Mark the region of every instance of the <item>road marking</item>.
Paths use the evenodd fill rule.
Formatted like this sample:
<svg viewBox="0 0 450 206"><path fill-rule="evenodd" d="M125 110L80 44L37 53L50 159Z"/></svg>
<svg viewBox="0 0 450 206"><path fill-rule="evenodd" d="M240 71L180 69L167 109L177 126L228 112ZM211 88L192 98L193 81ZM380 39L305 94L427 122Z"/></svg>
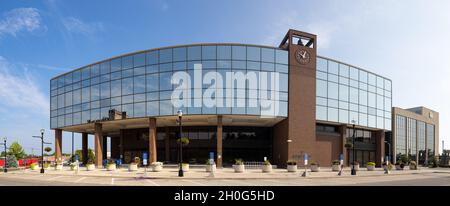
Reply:
<svg viewBox="0 0 450 206"><path fill-rule="evenodd" d="M88 177L82 177L80 178L73 182L76 183L77 183L87 178Z"/></svg>
<svg viewBox="0 0 450 206"><path fill-rule="evenodd" d="M145 179L145 181L154 185L155 186L161 186L159 184L155 183L155 182L148 179Z"/></svg>
<svg viewBox="0 0 450 206"><path fill-rule="evenodd" d="M56 179L64 177L65 176L58 176L54 177L47 179L47 181L55 180Z"/></svg>
<svg viewBox="0 0 450 206"><path fill-rule="evenodd" d="M200 183L190 180L185 180L187 179L183 180L181 181L183 181L191 183L202 186L207 186L204 184Z"/></svg>
<svg viewBox="0 0 450 206"><path fill-rule="evenodd" d="M111 178L111 185L114 185L114 178Z"/></svg>

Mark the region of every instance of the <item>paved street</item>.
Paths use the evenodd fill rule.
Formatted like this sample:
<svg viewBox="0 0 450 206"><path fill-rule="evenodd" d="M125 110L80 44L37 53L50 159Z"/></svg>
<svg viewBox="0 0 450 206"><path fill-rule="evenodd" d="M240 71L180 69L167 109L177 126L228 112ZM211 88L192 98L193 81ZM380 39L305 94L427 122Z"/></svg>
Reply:
<svg viewBox="0 0 450 206"><path fill-rule="evenodd" d="M11 185L21 186L28 185L32 186L43 185L52 185L56 186L63 185L72 186L91 185L114 186L123 186L127 185L138 186L306 186L325 185L336 186L340 185L389 186L423 186L450 186L450 170L446 169L436 170L430 170L427 169L418 171L394 171L388 175L384 175L382 171L369 172L365 171L360 171L356 177L350 176L347 171L343 176L338 176L334 173L329 172L309 173L308 177L300 177L300 173L292 174L285 173L281 170L268 174L259 173L256 171L252 171L242 174L227 173L226 170L219 172L215 178L206 177L206 173L198 171L191 171L183 178L176 177L176 170L170 170L163 173L147 173L147 177L142 173L117 172L113 173L105 171L96 171L93 173L84 173L74 174L73 171L51 172L42 175L34 171L18 171L0 175L0 186ZM168 177L163 177L164 173Z"/></svg>

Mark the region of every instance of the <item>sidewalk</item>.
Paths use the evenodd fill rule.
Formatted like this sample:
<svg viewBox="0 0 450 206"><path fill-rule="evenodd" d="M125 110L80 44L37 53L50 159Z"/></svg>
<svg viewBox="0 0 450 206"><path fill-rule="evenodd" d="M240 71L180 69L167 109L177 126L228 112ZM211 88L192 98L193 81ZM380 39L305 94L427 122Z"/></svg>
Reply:
<svg viewBox="0 0 450 206"><path fill-rule="evenodd" d="M122 168L115 171L108 171L105 169L97 169L94 171L86 171L86 168L81 167L77 175L76 171L71 171L69 167L64 167L62 171L57 171L53 168L46 169L44 175L56 175L88 177L103 177L126 178L130 178L141 177L153 179L169 179L178 178L178 168L165 168L160 172L152 172L150 167L145 175L144 168L139 168L139 170L134 172L129 172L127 168ZM304 171L304 169L300 169L294 173L287 172L287 169L275 169L270 173L262 173L262 171L258 169L248 169L243 173L235 173L232 168L217 169L214 177L210 177L210 173L206 172L204 168L190 168L190 171L184 173L184 179L205 179L209 178L220 179L280 179L299 178ZM350 168L344 168L342 176L338 176L338 172L332 172L330 168L321 168L320 172L311 172L308 170L306 178L329 178L350 177ZM389 176L396 175L405 175L431 173L450 173L450 169L444 168L419 168L419 170L410 170L405 168L405 170L391 170ZM382 168L376 168L375 171L368 171L364 168L361 168L357 173L357 177L383 176L387 176ZM13 171L8 173L15 174L41 175L38 171L29 170Z"/></svg>

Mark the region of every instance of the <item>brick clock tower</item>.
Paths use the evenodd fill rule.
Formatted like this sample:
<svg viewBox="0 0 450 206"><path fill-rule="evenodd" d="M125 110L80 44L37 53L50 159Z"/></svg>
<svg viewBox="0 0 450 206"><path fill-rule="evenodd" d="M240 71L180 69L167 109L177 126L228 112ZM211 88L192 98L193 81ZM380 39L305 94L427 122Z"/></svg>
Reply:
<svg viewBox="0 0 450 206"><path fill-rule="evenodd" d="M320 161L320 151L316 149L316 75L317 37L316 35L290 29L287 33L279 47L289 51L289 77L288 118L274 126L274 146L273 159L277 165L284 166L288 160L295 160L299 164L303 165L303 154L306 152L313 160Z"/></svg>

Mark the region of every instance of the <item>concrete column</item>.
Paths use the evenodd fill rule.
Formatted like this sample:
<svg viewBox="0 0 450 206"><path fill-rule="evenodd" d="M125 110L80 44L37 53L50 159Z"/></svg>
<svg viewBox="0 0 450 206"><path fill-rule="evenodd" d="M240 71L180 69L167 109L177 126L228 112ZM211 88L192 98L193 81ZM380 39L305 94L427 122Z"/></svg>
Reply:
<svg viewBox="0 0 450 206"><path fill-rule="evenodd" d="M87 163L88 151L88 134L86 133L82 133L82 160L83 164L86 164Z"/></svg>
<svg viewBox="0 0 450 206"><path fill-rule="evenodd" d="M222 153L222 138L223 140L222 133L223 129L222 122L222 117L220 114L217 119L217 135L216 133L217 139L217 157L216 164L217 168L222 168L222 158L223 160Z"/></svg>
<svg viewBox="0 0 450 206"><path fill-rule="evenodd" d="M158 161L157 160L157 156L156 139L156 134L157 136L156 127L156 119L154 118L149 118L149 159L150 163Z"/></svg>
<svg viewBox="0 0 450 206"><path fill-rule="evenodd" d="M108 152L107 145L107 138L108 138L107 136L103 136L103 140L102 141L103 143L102 148L102 152L103 160L106 159L107 159L107 150Z"/></svg>
<svg viewBox="0 0 450 206"><path fill-rule="evenodd" d="M55 160L62 160L62 130L60 129L55 129Z"/></svg>
<svg viewBox="0 0 450 206"><path fill-rule="evenodd" d="M102 163L103 157L103 142L102 125L99 123L95 123L94 127L95 133L95 158L94 162L97 168L101 168L103 167Z"/></svg>
<svg viewBox="0 0 450 206"><path fill-rule="evenodd" d="M169 131L169 127L166 127L165 130L165 159L166 161L170 161L170 140Z"/></svg>
<svg viewBox="0 0 450 206"><path fill-rule="evenodd" d="M381 166L384 160L385 152L385 142L384 144L385 138L385 134L384 130L380 130L375 132L377 134L375 135L376 141L376 158L375 162L377 166Z"/></svg>

